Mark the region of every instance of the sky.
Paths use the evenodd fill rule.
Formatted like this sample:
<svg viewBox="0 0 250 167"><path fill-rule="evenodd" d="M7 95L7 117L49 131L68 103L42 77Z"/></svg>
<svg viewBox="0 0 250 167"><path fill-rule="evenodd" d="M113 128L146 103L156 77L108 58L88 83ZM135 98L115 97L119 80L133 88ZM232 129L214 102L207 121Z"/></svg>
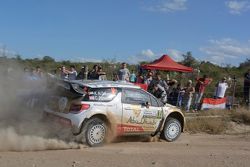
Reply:
<svg viewBox="0 0 250 167"><path fill-rule="evenodd" d="M10 56L19 54L24 58L41 58L44 56L50 56L59 61L64 60L69 60L78 62L91 61L96 62L106 60L124 61L133 64L142 61L151 61L159 57L164 54L167 54L175 60L182 61L182 55L190 51L195 58L201 61L208 61L220 65L230 65L237 66L242 62L250 58L250 0L21 0L0 0L0 56L4 54Z"/></svg>

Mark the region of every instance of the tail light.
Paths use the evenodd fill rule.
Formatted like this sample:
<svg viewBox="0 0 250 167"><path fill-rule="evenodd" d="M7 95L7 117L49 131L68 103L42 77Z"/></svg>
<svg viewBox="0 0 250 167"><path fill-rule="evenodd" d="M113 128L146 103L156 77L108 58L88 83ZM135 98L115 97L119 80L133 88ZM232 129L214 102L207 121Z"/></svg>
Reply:
<svg viewBox="0 0 250 167"><path fill-rule="evenodd" d="M88 109L89 109L90 105L88 104L72 104L70 107L70 111L71 113L75 113L76 114Z"/></svg>

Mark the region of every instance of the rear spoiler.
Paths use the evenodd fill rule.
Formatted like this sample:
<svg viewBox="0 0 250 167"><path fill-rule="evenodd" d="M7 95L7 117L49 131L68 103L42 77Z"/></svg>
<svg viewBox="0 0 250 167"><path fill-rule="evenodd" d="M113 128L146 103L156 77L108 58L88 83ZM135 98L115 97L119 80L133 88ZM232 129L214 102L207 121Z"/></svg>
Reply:
<svg viewBox="0 0 250 167"><path fill-rule="evenodd" d="M57 76L50 73L48 73L48 82L51 84L53 84L53 88L57 90L57 91L61 91L71 93L75 95L76 96L83 96L85 95L84 88L84 87L67 79L62 79L58 77Z"/></svg>

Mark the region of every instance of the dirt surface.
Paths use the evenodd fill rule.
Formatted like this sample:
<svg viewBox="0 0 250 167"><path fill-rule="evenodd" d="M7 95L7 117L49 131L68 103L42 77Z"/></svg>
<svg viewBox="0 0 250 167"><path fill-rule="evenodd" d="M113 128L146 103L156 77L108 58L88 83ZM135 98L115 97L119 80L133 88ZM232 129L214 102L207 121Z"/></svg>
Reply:
<svg viewBox="0 0 250 167"><path fill-rule="evenodd" d="M17 167L21 166L26 167L50 167L54 166L67 167L99 167L125 167L132 166L155 167L179 167L183 166L188 167L200 166L214 167L218 166L249 167L250 161L250 134L234 135L218 135L198 134L192 135L183 133L177 141L170 143L162 141L152 142L141 142L137 141L112 143L102 147L92 148L83 145L81 149L71 150L52 150L32 152L0 152L0 167Z"/></svg>

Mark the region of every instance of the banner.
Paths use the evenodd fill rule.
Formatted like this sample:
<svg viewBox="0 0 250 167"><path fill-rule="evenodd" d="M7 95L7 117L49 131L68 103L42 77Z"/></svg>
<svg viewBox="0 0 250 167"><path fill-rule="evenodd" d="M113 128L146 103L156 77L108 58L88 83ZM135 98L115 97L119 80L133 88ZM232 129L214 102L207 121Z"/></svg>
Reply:
<svg viewBox="0 0 250 167"><path fill-rule="evenodd" d="M210 109L224 109L226 108L226 104L227 100L226 98L219 99L209 98L204 98L203 101L201 108L201 110Z"/></svg>

